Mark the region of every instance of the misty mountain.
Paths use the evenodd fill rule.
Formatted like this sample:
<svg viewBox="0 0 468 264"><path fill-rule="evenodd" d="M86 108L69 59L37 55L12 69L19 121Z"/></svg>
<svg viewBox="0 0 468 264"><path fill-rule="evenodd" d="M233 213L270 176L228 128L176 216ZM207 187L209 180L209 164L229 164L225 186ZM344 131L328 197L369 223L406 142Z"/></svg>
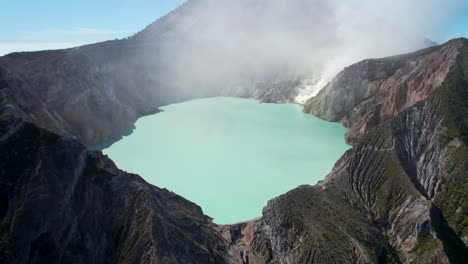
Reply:
<svg viewBox="0 0 468 264"><path fill-rule="evenodd" d="M337 4L331 1L268 1L226 1L192 0L160 19L132 37L63 50L21 53L14 53L0 58L0 86L3 96L2 111L18 113L26 119L59 134L75 137L88 145L99 144L131 126L138 117L159 111L157 107L194 98L213 96L233 96L254 98L266 102L282 102L303 101L323 86L340 70L346 65L368 57L388 55L418 49L428 45L424 38L406 30L411 26L406 24L401 34L392 33L392 43L386 44L386 30L395 30L384 25L370 28L367 36L361 36L352 23L338 23L352 13L367 12L362 6L342 6L343 13L337 14L332 12Z"/></svg>

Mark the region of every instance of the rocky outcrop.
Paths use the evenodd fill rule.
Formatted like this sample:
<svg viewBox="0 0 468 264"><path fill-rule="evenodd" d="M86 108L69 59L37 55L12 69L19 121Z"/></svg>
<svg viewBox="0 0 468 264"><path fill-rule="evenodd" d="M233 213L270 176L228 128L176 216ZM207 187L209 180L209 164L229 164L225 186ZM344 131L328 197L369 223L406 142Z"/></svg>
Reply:
<svg viewBox="0 0 468 264"><path fill-rule="evenodd" d="M364 134L376 125L392 118L397 114L418 102L427 98L444 81L449 69L453 65L464 40L459 39L451 41L443 45L429 48L418 52L387 58L366 60L348 67L338 74L317 96L310 99L305 105L304 111L330 121L340 122L350 129L347 134L348 140L352 140Z"/></svg>
<svg viewBox="0 0 468 264"><path fill-rule="evenodd" d="M90 152L76 140L64 138L41 129L30 123L20 122L7 122L2 120L2 130L0 134L0 225L0 263L240 263L240 255L222 236L217 226L212 223L210 218L203 214L200 207L169 191L152 186L136 175L129 174L118 170L110 160L99 152Z"/></svg>
<svg viewBox="0 0 468 264"><path fill-rule="evenodd" d="M98 143L132 124L139 116L157 112L158 110L152 96L136 83L133 89L128 83L120 83L118 79L110 76L110 71L104 69L105 65L78 49L40 52L34 53L18 53L0 58L0 88L7 103L2 105L21 114L24 119L56 133L72 137L76 137L88 145Z"/></svg>

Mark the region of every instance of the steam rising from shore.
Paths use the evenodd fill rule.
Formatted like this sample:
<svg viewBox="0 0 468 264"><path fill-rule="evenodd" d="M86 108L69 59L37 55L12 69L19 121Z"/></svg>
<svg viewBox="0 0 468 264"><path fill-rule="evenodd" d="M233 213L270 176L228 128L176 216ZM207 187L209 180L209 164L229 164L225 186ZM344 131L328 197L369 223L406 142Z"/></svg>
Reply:
<svg viewBox="0 0 468 264"><path fill-rule="evenodd" d="M425 36L436 33L439 26L458 4L459 0L362 0L358 1L348 0L241 0L237 1L219 0L191 0L181 8L182 13L174 12L172 21L177 21L166 35L161 47L167 63L166 77L176 81L182 86L197 86L233 84L239 80L251 81L264 80L279 80L289 78L303 78L302 90L296 100L302 101L314 94L328 82L336 74L346 66L363 59L387 56L413 51L431 45Z"/></svg>

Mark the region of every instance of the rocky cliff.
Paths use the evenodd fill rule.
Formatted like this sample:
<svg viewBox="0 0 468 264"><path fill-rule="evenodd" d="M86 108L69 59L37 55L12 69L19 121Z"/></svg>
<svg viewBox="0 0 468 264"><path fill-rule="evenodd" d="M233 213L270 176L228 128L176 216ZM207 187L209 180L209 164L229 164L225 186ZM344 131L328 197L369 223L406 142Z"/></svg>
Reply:
<svg viewBox="0 0 468 264"><path fill-rule="evenodd" d="M304 186L270 201L264 210L261 231L268 236L272 251L282 263L327 263L331 262L374 263L378 262L429 263L463 263L468 257L468 212L467 193L468 185L467 170L468 150L467 146L468 126L468 45L467 40L459 39L439 47L408 55L370 62L366 61L347 68L315 98L310 100L305 110L331 120L340 120L350 128L353 147L337 163L332 173L316 187ZM421 76L418 72L406 69L410 73L402 75L400 65L410 65L406 60L431 61L437 54L446 54L429 72L443 75L442 80L430 75L425 79L418 79L426 85L419 86L409 85L415 82L409 76ZM385 89L370 83L369 78L380 84L395 80L396 73L405 85L385 86ZM417 94L417 97L395 97L395 91L401 91L405 94ZM375 119L367 118L387 112L392 109L388 115ZM377 69L369 70L370 64L381 64ZM395 70L396 60L400 66ZM426 71L427 65L420 70ZM429 89L425 93L422 87Z"/></svg>
<svg viewBox="0 0 468 264"><path fill-rule="evenodd" d="M459 40L453 40L443 45L430 48L414 53L381 59L369 59L350 66L345 69L327 85L322 89L318 96L311 98L305 105L304 111L330 121L340 122L349 128L347 136L349 140L363 135L371 128L389 119L417 102L426 99L443 82L451 67L454 63L463 41Z"/></svg>

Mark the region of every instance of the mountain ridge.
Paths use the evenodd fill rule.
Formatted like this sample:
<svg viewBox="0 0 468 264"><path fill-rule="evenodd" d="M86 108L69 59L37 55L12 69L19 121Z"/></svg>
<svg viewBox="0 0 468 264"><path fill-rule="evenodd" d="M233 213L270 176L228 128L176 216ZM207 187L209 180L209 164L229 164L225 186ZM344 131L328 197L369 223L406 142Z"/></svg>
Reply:
<svg viewBox="0 0 468 264"><path fill-rule="evenodd" d="M278 64L277 58L270 64L269 58L256 58L262 49L253 49L252 53L245 52L231 58L223 56L212 58L205 68L205 58L196 51L179 54L187 40L196 41L196 36L202 33L207 21L199 22L198 11L207 6L199 4L206 2L191 0L151 24L141 31L126 39L109 41L62 50L20 53L13 53L0 58L0 68L3 74L1 87L7 98L11 98L8 104L1 108L23 114L23 118L53 132L71 137L75 137L88 146L96 146L113 139L134 124L138 117L159 112L158 107L193 99L216 96L230 96L255 99L260 101L277 103L294 102L299 94L309 84L303 83L305 72L290 72L286 66L290 61ZM229 14L231 5L236 7L236 14L245 12L244 4L237 6L227 1L217 6L218 1L210 1L216 7L223 6L221 14ZM241 66L239 72L231 72L230 63L242 54ZM243 68L261 59L267 60L268 70L262 63L252 70ZM292 62L301 64L310 60L296 54ZM264 4L257 0L254 4L258 8L265 8ZM290 12L285 13L286 21L293 20ZM232 50L226 49L222 55L229 54ZM432 45L423 40L421 46ZM302 11L298 5L294 5L298 12ZM184 59L185 55L193 59L188 61ZM284 54L280 49L276 54ZM202 64L194 64L194 59ZM172 49L173 45L180 49ZM224 40L218 40L220 45Z"/></svg>
<svg viewBox="0 0 468 264"><path fill-rule="evenodd" d="M457 39L436 47L426 49L413 53L379 59L370 59L351 65L338 74L336 78L321 90L317 96L310 99L305 105L304 111L330 121L338 121L348 128L347 138L350 140L364 133L376 123L386 120L419 101L424 99L442 83L457 55L457 51L466 39ZM355 98L345 97L346 93L357 96ZM343 102L334 102L334 100L343 100ZM360 76L354 73L364 73Z"/></svg>

